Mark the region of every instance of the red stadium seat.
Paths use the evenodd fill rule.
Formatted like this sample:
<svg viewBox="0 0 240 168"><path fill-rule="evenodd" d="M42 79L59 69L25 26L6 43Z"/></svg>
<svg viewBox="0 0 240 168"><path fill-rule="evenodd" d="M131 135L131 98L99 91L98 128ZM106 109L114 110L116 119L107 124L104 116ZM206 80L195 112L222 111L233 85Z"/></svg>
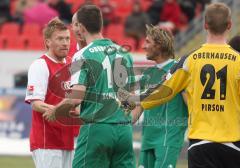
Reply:
<svg viewBox="0 0 240 168"><path fill-rule="evenodd" d="M22 31L22 35L35 36L37 36L41 34L40 31L41 29L39 25L37 24L33 24L27 23L23 25Z"/></svg>
<svg viewBox="0 0 240 168"><path fill-rule="evenodd" d="M132 0L128 0L124 1L124 4L122 0L116 0L117 1L115 1L117 5L118 3L116 10L116 16L120 17L122 22L124 22L126 17L129 15L130 15L131 11L132 11L132 7L133 3Z"/></svg>
<svg viewBox="0 0 240 168"><path fill-rule="evenodd" d="M28 38L27 45L27 49L30 50L44 50L44 41L42 36L40 35L38 36L36 36L32 38Z"/></svg>
<svg viewBox="0 0 240 168"><path fill-rule="evenodd" d="M19 35L19 31L20 27L17 23L6 23L2 25L1 28L1 36L8 36L17 37Z"/></svg>
<svg viewBox="0 0 240 168"><path fill-rule="evenodd" d="M150 6L151 6L153 2L150 0L144 0L142 1L141 2L141 6L144 11L147 11Z"/></svg>
<svg viewBox="0 0 240 168"><path fill-rule="evenodd" d="M139 52L145 52L144 48L143 50L143 45L145 41L145 38L142 38L140 42L140 46L138 50L136 51Z"/></svg>
<svg viewBox="0 0 240 168"><path fill-rule="evenodd" d="M5 43L5 39L0 36L0 49L5 49L6 48Z"/></svg>
<svg viewBox="0 0 240 168"><path fill-rule="evenodd" d="M106 37L111 38L109 39L117 40L121 39L124 35L124 28L122 24L112 24L108 26Z"/></svg>
<svg viewBox="0 0 240 168"><path fill-rule="evenodd" d="M120 37L117 41L118 44L122 46L129 46L130 47L130 51L135 51L135 41L131 38L122 36L121 40Z"/></svg>
<svg viewBox="0 0 240 168"><path fill-rule="evenodd" d="M4 45L6 45L6 49L15 50L21 50L25 49L25 39L20 36L16 37L6 36L5 40L6 44Z"/></svg>
<svg viewBox="0 0 240 168"><path fill-rule="evenodd" d="M112 39L112 40L120 45L127 45L131 47L131 51L135 51L135 42L132 38L126 37L125 38L124 30L124 26L121 24L111 24L113 25L109 25L106 37Z"/></svg>
<svg viewBox="0 0 240 168"><path fill-rule="evenodd" d="M75 13L79 8L85 1L86 0L66 0L67 3L71 5L72 13Z"/></svg>

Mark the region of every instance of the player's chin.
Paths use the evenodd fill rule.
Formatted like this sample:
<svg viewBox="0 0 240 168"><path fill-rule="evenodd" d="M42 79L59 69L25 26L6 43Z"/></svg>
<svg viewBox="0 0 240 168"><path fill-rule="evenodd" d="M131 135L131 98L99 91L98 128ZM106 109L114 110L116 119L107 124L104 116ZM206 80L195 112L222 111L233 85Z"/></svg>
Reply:
<svg viewBox="0 0 240 168"><path fill-rule="evenodd" d="M68 54L69 50L67 49L63 49L59 51L58 55L62 57L66 57Z"/></svg>
<svg viewBox="0 0 240 168"><path fill-rule="evenodd" d="M77 41L82 41L85 40L81 37L83 36L77 35L76 38Z"/></svg>
<svg viewBox="0 0 240 168"><path fill-rule="evenodd" d="M68 54L69 53L59 53L57 54L58 58L66 58Z"/></svg>
<svg viewBox="0 0 240 168"><path fill-rule="evenodd" d="M147 52L146 56L147 60L153 60L154 56L152 54L148 54Z"/></svg>

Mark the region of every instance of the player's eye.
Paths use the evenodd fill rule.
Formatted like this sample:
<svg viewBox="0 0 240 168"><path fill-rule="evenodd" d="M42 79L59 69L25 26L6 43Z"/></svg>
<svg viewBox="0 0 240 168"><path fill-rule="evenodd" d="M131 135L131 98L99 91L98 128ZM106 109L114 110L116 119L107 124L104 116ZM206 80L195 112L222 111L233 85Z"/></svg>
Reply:
<svg viewBox="0 0 240 168"><path fill-rule="evenodd" d="M62 37L58 37L59 40L62 40L64 38Z"/></svg>

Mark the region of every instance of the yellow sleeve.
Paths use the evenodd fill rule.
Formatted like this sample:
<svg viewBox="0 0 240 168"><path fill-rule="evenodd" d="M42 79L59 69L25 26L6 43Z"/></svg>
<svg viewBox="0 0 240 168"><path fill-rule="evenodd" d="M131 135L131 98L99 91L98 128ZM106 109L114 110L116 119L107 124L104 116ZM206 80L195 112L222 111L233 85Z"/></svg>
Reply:
<svg viewBox="0 0 240 168"><path fill-rule="evenodd" d="M172 74L172 76L163 83L160 85L151 93L143 99L141 101L141 106L145 109L149 109L160 105L170 100L178 93L187 87L189 79L189 73L185 70L181 68L181 69L176 70L176 72Z"/></svg>

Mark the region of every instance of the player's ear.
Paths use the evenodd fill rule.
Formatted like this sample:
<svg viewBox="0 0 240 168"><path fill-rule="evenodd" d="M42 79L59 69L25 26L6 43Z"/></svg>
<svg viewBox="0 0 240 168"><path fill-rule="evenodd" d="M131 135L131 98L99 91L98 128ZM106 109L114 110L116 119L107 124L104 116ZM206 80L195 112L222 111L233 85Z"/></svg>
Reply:
<svg viewBox="0 0 240 168"><path fill-rule="evenodd" d="M83 24L79 23L80 31L83 33L87 32L87 30Z"/></svg>
<svg viewBox="0 0 240 168"><path fill-rule="evenodd" d="M228 23L227 29L230 30L232 26L232 22L231 19Z"/></svg>
<svg viewBox="0 0 240 168"><path fill-rule="evenodd" d="M209 27L207 23L205 21L204 25L204 29L207 30L209 29Z"/></svg>
<svg viewBox="0 0 240 168"><path fill-rule="evenodd" d="M48 49L50 45L51 42L50 39L45 39L44 41L46 49Z"/></svg>

